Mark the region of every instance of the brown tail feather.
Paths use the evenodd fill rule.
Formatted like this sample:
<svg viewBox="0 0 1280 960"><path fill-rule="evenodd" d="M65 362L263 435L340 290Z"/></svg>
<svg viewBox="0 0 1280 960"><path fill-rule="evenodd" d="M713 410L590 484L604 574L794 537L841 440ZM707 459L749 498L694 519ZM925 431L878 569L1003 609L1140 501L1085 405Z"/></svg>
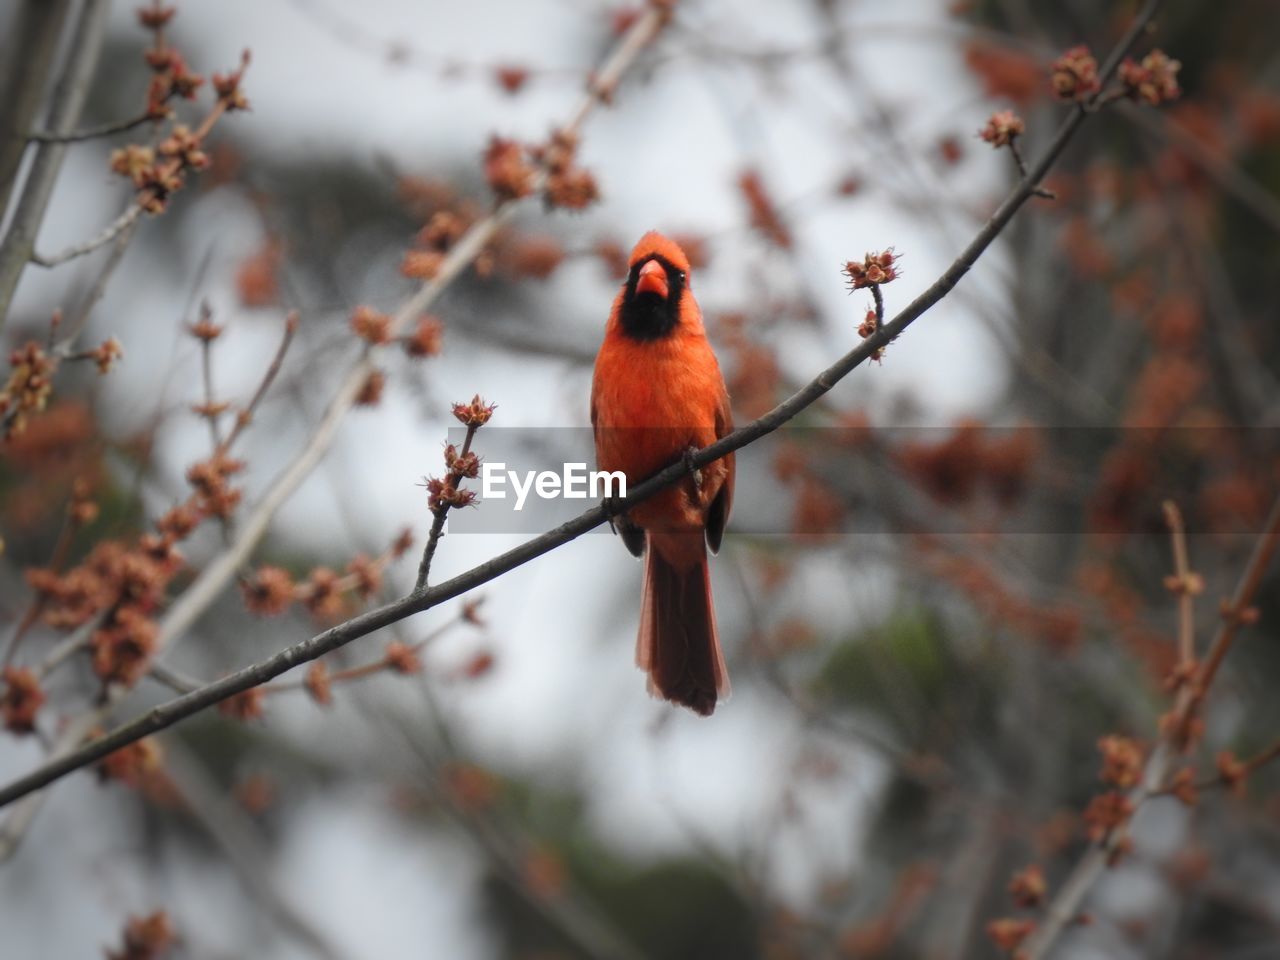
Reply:
<svg viewBox="0 0 1280 960"><path fill-rule="evenodd" d="M648 673L650 692L707 716L714 711L718 698L727 698L730 687L716 626L705 543L700 531L695 534L664 535L656 545L652 535L648 536L640 627L637 648L637 664Z"/></svg>

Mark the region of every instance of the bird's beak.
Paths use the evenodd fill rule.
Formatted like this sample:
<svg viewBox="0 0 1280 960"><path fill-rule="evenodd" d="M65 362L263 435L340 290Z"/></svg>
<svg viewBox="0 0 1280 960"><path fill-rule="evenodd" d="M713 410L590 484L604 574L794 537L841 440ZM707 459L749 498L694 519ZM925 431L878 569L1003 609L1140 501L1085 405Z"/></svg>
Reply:
<svg viewBox="0 0 1280 960"><path fill-rule="evenodd" d="M642 266L639 273L636 288L636 294L647 293L653 293L665 300L670 292L665 268L657 259L651 259Z"/></svg>

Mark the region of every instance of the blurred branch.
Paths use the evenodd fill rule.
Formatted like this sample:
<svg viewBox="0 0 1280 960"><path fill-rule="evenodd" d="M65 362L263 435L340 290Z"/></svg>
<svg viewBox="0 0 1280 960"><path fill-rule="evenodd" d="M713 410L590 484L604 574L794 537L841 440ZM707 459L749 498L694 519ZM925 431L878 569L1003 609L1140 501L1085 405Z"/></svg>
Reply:
<svg viewBox="0 0 1280 960"><path fill-rule="evenodd" d="M1072 107L1046 150L944 273L894 318L768 413L688 457L677 461L636 486L623 501L609 501L454 578L348 620L195 691L161 704L97 739L50 761L0 789L0 806L6 805L128 744L386 626L461 595L571 541L684 477L689 469L705 466L780 428L827 393L851 371L885 347L954 289L1034 192L1090 113L1087 103ZM262 535L273 511L294 487L279 480L247 522L238 545L215 560L176 603L162 625L160 648L183 631L218 593L240 559ZM652 5L626 36L590 90L570 129L574 130L598 99L613 88L618 76L660 27L665 14ZM318 430L318 437L285 474L295 485L319 459L362 383L367 358L361 361L338 393ZM472 228L446 258L447 269L394 316L397 323L417 314L442 281L462 268L460 250L478 252L508 204ZM1099 73L1104 85L1154 14L1161 0L1148 0Z"/></svg>
<svg viewBox="0 0 1280 960"><path fill-rule="evenodd" d="M43 801L45 793L37 792L24 796L9 812L0 828L0 864L9 859L15 852L29 828ZM105 706L99 706L71 718L59 733L50 751L51 760L70 755L104 720L109 710Z"/></svg>
<svg viewBox="0 0 1280 960"><path fill-rule="evenodd" d="M27 135L28 140L39 143L67 143L80 142L126 132L157 118L149 111L126 120L106 123L69 133L58 133L40 130L34 131Z"/></svg>
<svg viewBox="0 0 1280 960"><path fill-rule="evenodd" d="M1185 668L1194 664L1194 594L1190 588L1193 575L1189 565L1186 537L1181 511L1171 499L1162 505L1170 532L1172 550L1175 562L1175 577L1179 585L1177 592L1178 602L1178 638L1179 664Z"/></svg>
<svg viewBox="0 0 1280 960"><path fill-rule="evenodd" d="M11 190L27 145L25 133L31 126L46 88L66 13L70 6L69 0L22 0L12 18L12 30L0 51L8 68L0 79L0 103L6 104L0 129L0 222L3 222Z"/></svg>
<svg viewBox="0 0 1280 960"><path fill-rule="evenodd" d="M1222 623L1213 639L1205 665L1180 685L1173 709L1162 724L1162 737L1146 763L1140 782L1129 793L1127 798L1135 814L1146 800L1163 792L1175 759L1180 753L1188 731L1242 622L1241 613L1249 608L1280 542L1280 498L1277 498L1232 596L1224 610ZM1127 837L1127 829L1121 828L1110 832L1104 841L1090 846L1046 909L1044 920L1021 949L1027 960L1039 960L1047 955L1065 928L1074 921L1086 896L1111 863Z"/></svg>
<svg viewBox="0 0 1280 960"><path fill-rule="evenodd" d="M441 782L441 765L427 754L417 725L410 725L401 717L385 719L385 711L380 711L378 719L393 724L395 731L428 770L427 789L435 802L476 845L499 877L553 927L583 950L586 956L624 960L645 960L647 954L638 947L587 899L577 894L571 882L553 896L542 895L530 888L525 875L525 859L534 842L517 826L513 826L509 819L479 807L467 808L460 802L455 792ZM443 717L432 696L427 695L445 744L446 762L466 764L454 748Z"/></svg>
<svg viewBox="0 0 1280 960"><path fill-rule="evenodd" d="M22 273L34 250L36 235L42 222L58 176L66 149L64 143L40 143L37 148L19 197L12 222L0 248L0 333L7 319L10 304ZM51 133L59 134L69 132L80 117L98 61L110 10L109 0L85 0L78 13L66 56L66 66L51 97L49 119Z"/></svg>
<svg viewBox="0 0 1280 960"><path fill-rule="evenodd" d="M348 5L312 0L288 0L294 7L337 42L359 52L376 57L385 64L398 68L412 67L449 81L468 74L477 74L486 78L495 78L500 70L512 65L500 62L464 61L455 54L435 54L409 45L403 35L383 36L367 28L368 16L347 14ZM579 72L569 68L553 68L541 67L527 72L541 77L571 78Z"/></svg>
<svg viewBox="0 0 1280 960"><path fill-rule="evenodd" d="M300 323L299 313L292 309L286 316L283 334L276 352L248 405L237 414L233 428L226 438L219 443L216 454L226 455L232 447L243 431L252 421L265 396L277 377Z"/></svg>
<svg viewBox="0 0 1280 960"><path fill-rule="evenodd" d="M1273 231L1280 235L1280 199L1269 192L1256 180L1237 165L1208 148L1190 132L1174 120L1129 103L1121 102L1115 106L1125 118L1167 144L1172 144L1220 186Z"/></svg>
<svg viewBox="0 0 1280 960"><path fill-rule="evenodd" d="M329 960L341 960L344 956L317 927L296 908L273 880L269 862L262 852L267 843L245 812L227 797L193 752L178 744L166 744L165 774L183 802L187 811L222 849L228 861L248 890L254 903L272 914L283 928L314 955Z"/></svg>
<svg viewBox="0 0 1280 960"><path fill-rule="evenodd" d="M32 263L45 268L52 268L79 257L93 252L107 244L130 228L138 219L143 211L141 204L133 200L125 211L93 237L48 256L38 254L32 248L29 258Z"/></svg>

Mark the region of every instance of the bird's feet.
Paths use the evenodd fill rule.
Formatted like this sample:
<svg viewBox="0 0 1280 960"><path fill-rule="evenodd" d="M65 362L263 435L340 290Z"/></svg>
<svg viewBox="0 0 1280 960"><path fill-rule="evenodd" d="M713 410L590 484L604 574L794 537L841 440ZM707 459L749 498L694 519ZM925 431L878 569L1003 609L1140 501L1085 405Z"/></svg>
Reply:
<svg viewBox="0 0 1280 960"><path fill-rule="evenodd" d="M698 452L699 448L690 444L683 452L682 456L684 464L694 483L695 489L700 495L701 493L703 480L701 468L697 467L694 461L694 455Z"/></svg>
<svg viewBox="0 0 1280 960"><path fill-rule="evenodd" d="M615 523L615 519L621 512L620 502L616 494L610 494L602 499L601 504L602 509L606 512L608 523L612 532L616 535L619 531Z"/></svg>

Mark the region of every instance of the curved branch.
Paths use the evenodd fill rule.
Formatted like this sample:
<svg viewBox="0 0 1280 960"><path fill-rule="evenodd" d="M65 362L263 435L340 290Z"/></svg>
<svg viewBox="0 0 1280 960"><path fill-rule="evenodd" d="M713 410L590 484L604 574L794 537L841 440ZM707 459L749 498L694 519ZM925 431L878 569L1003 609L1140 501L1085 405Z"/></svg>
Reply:
<svg viewBox="0 0 1280 960"><path fill-rule="evenodd" d="M110 242L133 225L137 220L143 211L141 205L131 201L128 207L114 220L93 237L53 254L47 256L39 254L33 249L28 257L32 263L45 268L52 268L76 258L89 254Z"/></svg>
<svg viewBox="0 0 1280 960"><path fill-rule="evenodd" d="M65 133L39 130L27 134L28 141L42 143L70 143L105 137L129 131L151 120L158 119L149 112L125 120L104 123L77 131Z"/></svg>
<svg viewBox="0 0 1280 960"><path fill-rule="evenodd" d="M605 503L456 577L360 615L201 688L163 703L103 736L51 760L0 789L1 807L148 735L168 727L208 707L269 680L377 630L455 598L582 535L686 476L688 469L702 467L778 429L831 390L835 384L906 330L912 323L945 297L958 283L1024 205L1090 113L1078 104L1063 121L1047 149L943 274L889 322L768 413L692 455L691 460L679 460L633 488L626 500ZM1154 13L1161 0L1149 0L1122 41L1108 59L1102 78L1107 79ZM587 107L617 79L605 69L588 97ZM491 234L504 207L465 236L459 245L467 244L486 223ZM189 608L212 567L208 569L181 600ZM349 381L343 387L353 395L362 380ZM320 430L331 429L332 407ZM440 278L424 290L424 297L434 289ZM176 607L166 619L166 628L177 613Z"/></svg>

